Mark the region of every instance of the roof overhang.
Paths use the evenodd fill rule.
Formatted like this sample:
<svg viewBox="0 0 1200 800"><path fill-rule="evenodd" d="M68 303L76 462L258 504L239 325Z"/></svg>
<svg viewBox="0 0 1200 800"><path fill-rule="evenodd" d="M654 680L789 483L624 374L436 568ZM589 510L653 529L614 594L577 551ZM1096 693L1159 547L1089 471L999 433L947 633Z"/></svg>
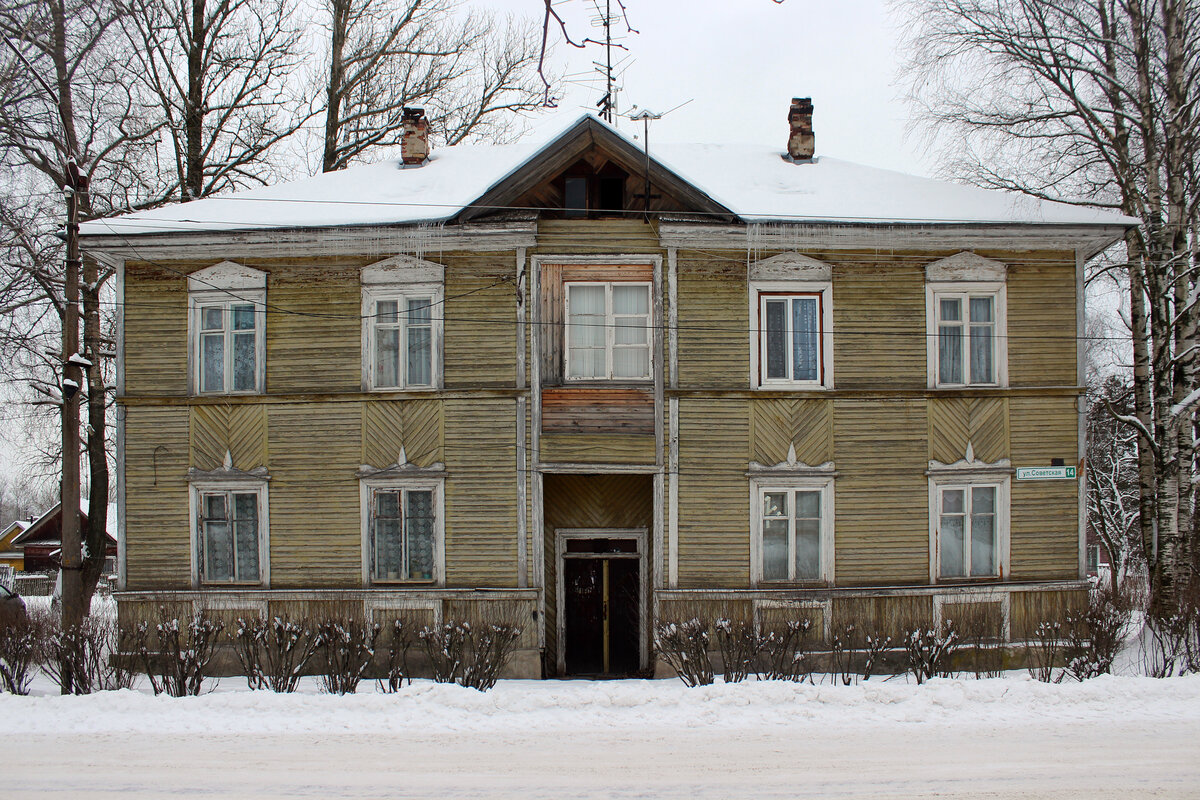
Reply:
<svg viewBox="0 0 1200 800"><path fill-rule="evenodd" d="M1013 223L866 223L820 221L762 221L741 225L716 225L664 219L659 226L659 237L663 248L698 249L742 249L748 247L766 250L824 249L913 250L981 249L1031 251L1059 250L1077 252L1089 259L1121 240L1128 227L1124 225L1081 225Z"/></svg>

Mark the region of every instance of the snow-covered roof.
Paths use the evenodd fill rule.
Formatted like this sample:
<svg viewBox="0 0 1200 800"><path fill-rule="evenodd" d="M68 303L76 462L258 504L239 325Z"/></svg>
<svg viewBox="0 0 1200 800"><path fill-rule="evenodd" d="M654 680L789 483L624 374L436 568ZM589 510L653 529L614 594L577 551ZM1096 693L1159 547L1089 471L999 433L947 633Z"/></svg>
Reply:
<svg viewBox="0 0 1200 800"><path fill-rule="evenodd" d="M1121 226L1136 224L1137 220L1115 213L934 180L820 156L805 164L786 161L781 150L759 145L713 144L651 144L652 159L746 222L973 223L1098 225ZM589 114L523 142L509 145L462 145L434 150L424 165L406 168L394 159L276 185L85 223L80 228L86 236L119 236L179 232L202 232L446 222L457 216L486 193L535 160L565 134L586 121L605 127L634 147L642 146Z"/></svg>

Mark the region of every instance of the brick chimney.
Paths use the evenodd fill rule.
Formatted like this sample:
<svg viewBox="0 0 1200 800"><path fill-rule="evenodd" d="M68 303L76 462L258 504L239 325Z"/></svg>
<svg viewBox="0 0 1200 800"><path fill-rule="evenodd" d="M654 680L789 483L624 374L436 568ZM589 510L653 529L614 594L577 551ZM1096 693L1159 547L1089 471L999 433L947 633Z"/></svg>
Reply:
<svg viewBox="0 0 1200 800"><path fill-rule="evenodd" d="M810 98L793 98L788 116L790 131L788 143L788 156L794 161L812 160L815 150L815 139L812 123L813 106Z"/></svg>
<svg viewBox="0 0 1200 800"><path fill-rule="evenodd" d="M429 143L428 139L429 125L423 108L414 108L404 107L401 123L403 133L401 141L402 163L406 165L422 165L429 156Z"/></svg>

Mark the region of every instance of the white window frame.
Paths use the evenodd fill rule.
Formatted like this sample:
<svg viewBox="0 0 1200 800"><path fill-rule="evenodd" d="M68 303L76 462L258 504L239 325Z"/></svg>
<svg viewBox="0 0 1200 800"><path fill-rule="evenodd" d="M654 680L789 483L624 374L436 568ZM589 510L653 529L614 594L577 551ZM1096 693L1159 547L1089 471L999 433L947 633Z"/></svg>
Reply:
<svg viewBox="0 0 1200 800"><path fill-rule="evenodd" d="M832 585L834 581L835 547L834 478L830 476L810 476L801 477L779 475L754 478L750 479L750 571L751 585L777 586L790 584L813 585ZM821 510L819 576L815 579L765 580L763 576L763 548L762 537L763 515L763 496L769 492L793 492L798 491L821 491ZM789 541L794 534L794 493L790 504ZM794 570L794 555L789 558L789 574Z"/></svg>
<svg viewBox="0 0 1200 800"><path fill-rule="evenodd" d="M929 522L930 584L1006 581L1009 577L1011 478L1008 474L965 474L944 473L929 477ZM994 575L945 577L940 576L940 547L939 524L942 506L941 501L943 491L960 489L973 490L981 487L996 488L995 530L995 561L997 571ZM964 527L964 562L969 563L970 532L970 493L965 498Z"/></svg>
<svg viewBox="0 0 1200 800"><path fill-rule="evenodd" d="M832 316L833 294L832 281L753 281L750 285L750 299L749 312L752 323L750 341L751 385L759 390L819 390L832 389L834 385L833 350L833 325ZM764 377L767 344L763 322L765 315L765 302L772 296L817 296L820 310L820 347L817 380L771 379ZM788 340L789 359L788 367L791 372L791 336Z"/></svg>
<svg viewBox="0 0 1200 800"><path fill-rule="evenodd" d="M380 392L411 391L434 391L442 386L442 346L444 305L444 292L442 283L423 282L419 283L364 285L362 289L362 370L366 390ZM376 371L376 326L377 304L382 301L396 301L401 319L406 317L408 300L430 298L431 358L431 382L427 384L409 384L407 374L400 375L399 386L379 386ZM408 325L404 321L400 326L401 373L405 372L408 335Z"/></svg>
<svg viewBox="0 0 1200 800"><path fill-rule="evenodd" d="M973 282L926 282L926 302L928 386L932 388L975 388L1004 387L1008 386L1006 283L993 281ZM972 383L970 379L970 338L969 301L971 297L989 296L993 298L993 343L994 380L990 382ZM941 299L961 299L963 303L963 382L949 383L940 381L940 303Z"/></svg>
<svg viewBox="0 0 1200 800"><path fill-rule="evenodd" d="M380 476L360 479L360 507L362 578L363 586L389 586L404 585L445 587L445 531L444 478ZM432 579L413 579L375 580L373 573L373 539L372 520L373 496L376 491L432 491L434 516L433 541L434 574Z"/></svg>
<svg viewBox="0 0 1200 800"><path fill-rule="evenodd" d="M564 323L563 328L563 376L566 381L576 382L599 381L641 383L653 381L655 373L654 333L655 319L655 303L653 281L599 281L573 280L563 282ZM606 374L601 376L571 376L570 371L570 287L600 286L605 288L605 348ZM614 352L617 347L634 347L627 345L616 345L615 340L615 315L613 311L613 288L619 286L639 286L647 288L646 343L648 358L646 375L641 377L613 377Z"/></svg>
<svg viewBox="0 0 1200 800"><path fill-rule="evenodd" d="M188 277L188 326L189 394L211 396L262 394L265 390L266 300L266 272L227 261L191 273ZM254 305L255 323L255 385L253 389L233 390L232 305ZM219 391L202 391L201 375L203 366L201 308L221 305L224 309L225 327L223 389Z"/></svg>
<svg viewBox="0 0 1200 800"><path fill-rule="evenodd" d="M269 498L267 480L244 477L233 478L196 480L190 483L189 501L191 576L193 586L255 586L270 587ZM217 493L253 494L257 495L258 511L258 544L259 576L257 581L214 581L204 576L202 567L204 556L201 526L202 499L204 495Z"/></svg>

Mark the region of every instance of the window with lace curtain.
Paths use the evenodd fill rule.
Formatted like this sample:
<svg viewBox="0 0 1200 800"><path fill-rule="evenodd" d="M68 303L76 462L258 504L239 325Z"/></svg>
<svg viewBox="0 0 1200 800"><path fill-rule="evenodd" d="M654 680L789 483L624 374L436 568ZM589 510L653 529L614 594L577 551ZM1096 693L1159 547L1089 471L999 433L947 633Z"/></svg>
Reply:
<svg viewBox="0 0 1200 800"><path fill-rule="evenodd" d="M649 283L635 282L566 282L564 286L566 313L565 373L567 380L648 380L652 377L651 322L651 287Z"/></svg>

